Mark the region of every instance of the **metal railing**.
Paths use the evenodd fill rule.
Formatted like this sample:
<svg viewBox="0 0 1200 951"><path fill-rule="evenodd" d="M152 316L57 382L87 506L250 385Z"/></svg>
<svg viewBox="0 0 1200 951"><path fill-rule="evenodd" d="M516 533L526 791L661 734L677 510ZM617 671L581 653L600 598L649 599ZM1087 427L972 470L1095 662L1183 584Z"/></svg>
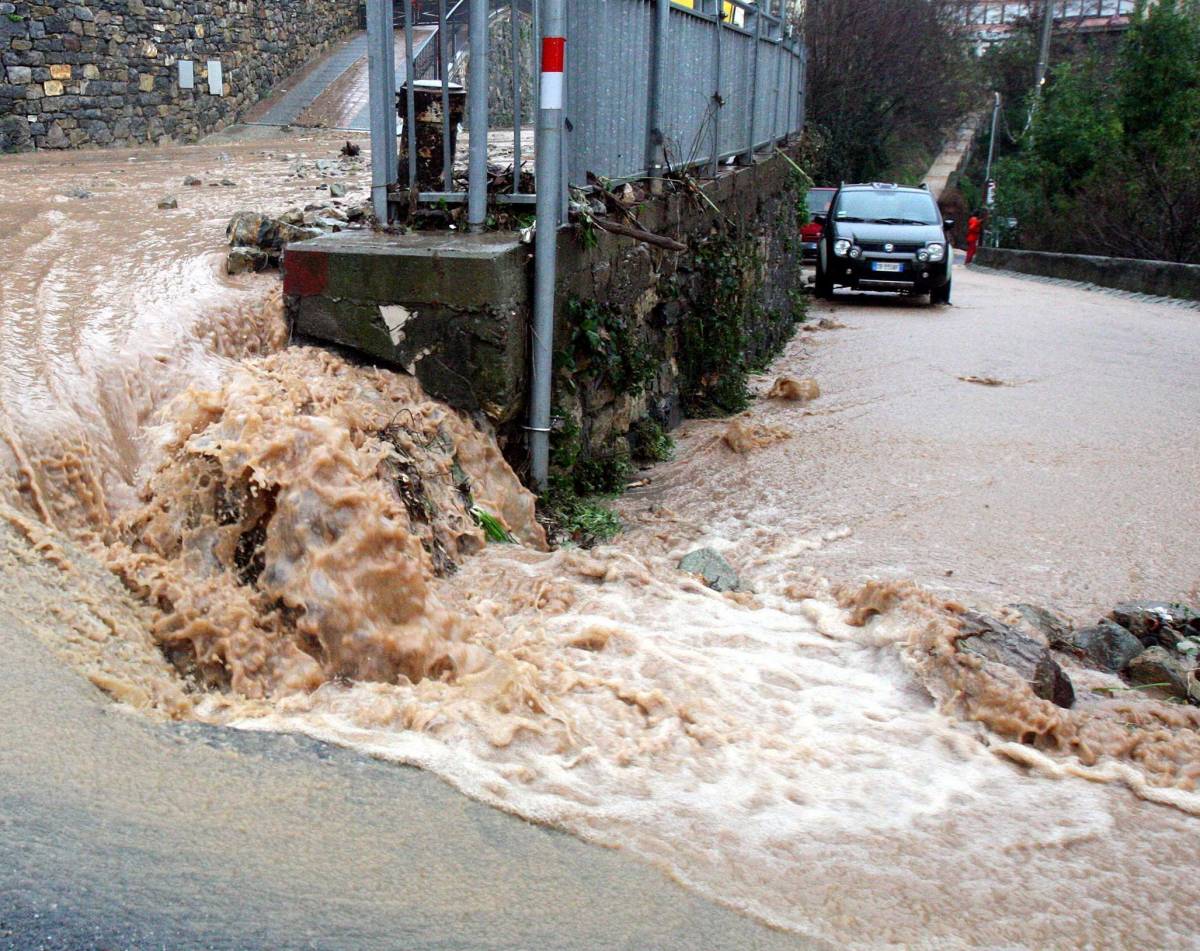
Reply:
<svg viewBox="0 0 1200 951"><path fill-rule="evenodd" d="M799 131L803 127L805 51L786 21L787 0L691 0L690 7L661 0L563 0L568 45L565 80L562 204L568 187L585 187L589 173L611 180L650 178L652 183L674 169L700 168L715 176L719 164L735 158L745 163L756 152ZM532 103L522 102L521 63L532 61L535 74L540 72L541 11L547 0L421 0L418 16L407 16L411 0L368 0L374 199L379 220L387 220L388 196L402 190L425 203L469 203L469 223L478 230L487 200L489 121L487 95L470 97L465 120L472 155L467 188L454 184L450 93L467 59L466 87L489 85L489 45L504 42L510 51L513 154L512 187L495 201L529 203L535 196L521 193L521 145L541 107L536 82ZM418 181L415 94L411 85L399 103L408 157L405 168L397 169L396 72L390 54L398 22L405 42L402 75L440 82L444 178L437 184ZM411 34L416 25L434 25L435 35L414 51ZM495 29L506 14L508 30Z"/></svg>

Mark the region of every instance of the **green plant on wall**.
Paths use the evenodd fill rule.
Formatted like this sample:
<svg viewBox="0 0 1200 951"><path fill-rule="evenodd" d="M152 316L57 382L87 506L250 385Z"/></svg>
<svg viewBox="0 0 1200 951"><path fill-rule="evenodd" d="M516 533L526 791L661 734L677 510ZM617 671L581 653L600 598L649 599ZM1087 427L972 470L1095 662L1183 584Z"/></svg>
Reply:
<svg viewBox="0 0 1200 951"><path fill-rule="evenodd" d="M607 386L615 392L635 395L643 391L654 377L656 364L650 352L635 330L631 316L616 306L572 297L566 304L566 317L573 330L569 352L561 355L559 366L569 374L576 386L585 379L596 386Z"/></svg>

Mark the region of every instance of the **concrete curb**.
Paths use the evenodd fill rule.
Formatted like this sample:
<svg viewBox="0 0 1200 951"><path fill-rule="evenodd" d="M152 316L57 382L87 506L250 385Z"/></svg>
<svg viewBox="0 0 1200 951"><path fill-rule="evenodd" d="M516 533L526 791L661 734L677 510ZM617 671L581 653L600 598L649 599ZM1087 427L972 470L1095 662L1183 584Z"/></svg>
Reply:
<svg viewBox="0 0 1200 951"><path fill-rule="evenodd" d="M979 248L974 262L982 267L1013 271L1023 274L1081 285L1090 285L1127 292L1129 296L1200 303L1200 265L1184 264L1172 262L993 248Z"/></svg>

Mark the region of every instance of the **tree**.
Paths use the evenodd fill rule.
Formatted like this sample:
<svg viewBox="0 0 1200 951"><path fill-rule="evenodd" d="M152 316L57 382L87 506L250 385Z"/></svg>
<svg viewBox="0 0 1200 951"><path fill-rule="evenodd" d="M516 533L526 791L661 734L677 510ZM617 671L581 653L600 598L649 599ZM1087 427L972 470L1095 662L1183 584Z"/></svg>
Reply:
<svg viewBox="0 0 1200 951"><path fill-rule="evenodd" d="M882 173L895 163L898 153L915 143L928 149L936 148L948 125L963 114L968 87L968 55L965 41L957 33L950 7L935 0L810 0L804 11L802 27L810 52L808 79L808 123L819 128L827 144L818 177L826 181L863 180Z"/></svg>

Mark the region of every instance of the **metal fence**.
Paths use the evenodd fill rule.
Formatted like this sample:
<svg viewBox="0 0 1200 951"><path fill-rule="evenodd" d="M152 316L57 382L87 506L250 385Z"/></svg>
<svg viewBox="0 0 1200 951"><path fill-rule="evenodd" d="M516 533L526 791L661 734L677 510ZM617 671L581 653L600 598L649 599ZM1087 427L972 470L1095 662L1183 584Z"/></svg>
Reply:
<svg viewBox="0 0 1200 951"><path fill-rule="evenodd" d="M586 184L589 173L609 179L660 178L671 170L695 166L715 175L719 163L736 158L746 162L754 153L797 132L803 127L805 51L785 19L790 0L692 0L687 6L664 0L564 0L566 54L562 191ZM488 133L497 130L488 120L489 58L489 41L510 43L512 116L524 118L511 126L513 163L520 167L523 133L530 133L541 106L535 82L533 102L521 102L520 63L532 61L535 73L541 72L540 15L546 0L423 0L414 16L412 0L367 0L375 206L381 221L388 217L389 196L401 190L426 203L468 203L471 227L482 228L488 196ZM465 56L469 98L466 122L472 160L464 189L450 171L437 184L417 181L416 104L411 84L398 103L409 160L397 169L397 77L439 80L445 105ZM533 202L532 194L521 194L519 167L512 176L513 187L496 201ZM435 26L435 35L414 49L411 36L416 25ZM449 155L451 109L442 109L442 141ZM500 36L494 26L507 13L507 35ZM400 56L393 53L398 37L404 41ZM533 29L518 29L523 18Z"/></svg>

